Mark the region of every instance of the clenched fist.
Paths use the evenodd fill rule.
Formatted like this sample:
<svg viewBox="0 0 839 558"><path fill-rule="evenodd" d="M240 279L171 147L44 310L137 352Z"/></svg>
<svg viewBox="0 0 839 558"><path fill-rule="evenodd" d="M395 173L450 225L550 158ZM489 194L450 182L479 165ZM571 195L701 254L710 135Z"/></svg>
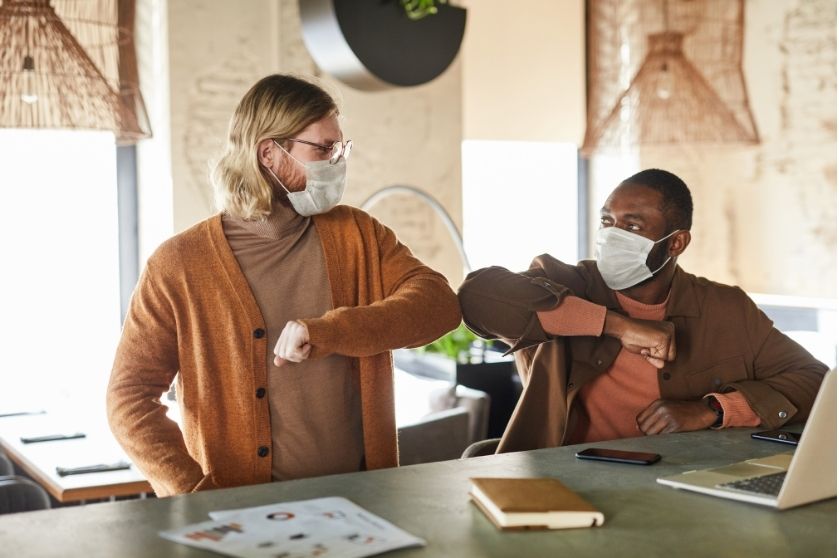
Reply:
<svg viewBox="0 0 839 558"><path fill-rule="evenodd" d="M663 368L665 361L673 361L676 356L675 327L673 322L635 319L610 311L606 315L604 327L604 333L619 339L626 350L643 356L658 369Z"/></svg>
<svg viewBox="0 0 839 558"><path fill-rule="evenodd" d="M309 335L308 330L305 325L297 321L288 321L280 335L274 349L275 356L274 361L275 366L281 367L288 362L293 362L298 363L308 358L311 351L311 346L309 343Z"/></svg>

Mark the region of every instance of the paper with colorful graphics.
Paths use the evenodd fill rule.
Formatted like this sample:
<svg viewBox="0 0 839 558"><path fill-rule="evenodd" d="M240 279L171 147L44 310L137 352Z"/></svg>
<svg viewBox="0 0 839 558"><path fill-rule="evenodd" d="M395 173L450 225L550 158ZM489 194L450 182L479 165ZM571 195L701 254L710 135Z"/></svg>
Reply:
<svg viewBox="0 0 839 558"><path fill-rule="evenodd" d="M362 558L402 548L425 545L425 541L408 533L340 496L301 501L280 503L257 507L210 512L212 520L160 533L162 537L175 542L217 552L225 555L246 558L287 558L320 557Z"/></svg>

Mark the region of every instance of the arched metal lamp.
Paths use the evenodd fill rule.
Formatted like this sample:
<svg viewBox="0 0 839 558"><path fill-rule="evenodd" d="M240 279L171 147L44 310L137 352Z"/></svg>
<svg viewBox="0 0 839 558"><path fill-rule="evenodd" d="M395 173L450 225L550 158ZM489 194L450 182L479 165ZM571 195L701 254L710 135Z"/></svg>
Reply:
<svg viewBox="0 0 839 558"><path fill-rule="evenodd" d="M398 194L404 194L416 197L431 207L444 224L459 254L464 270L464 275L468 274L472 269L465 251L462 237L456 225L441 203L432 196L417 187L401 185L393 185L382 188L371 195L361 204L360 208L366 211L383 199L391 195Z"/></svg>

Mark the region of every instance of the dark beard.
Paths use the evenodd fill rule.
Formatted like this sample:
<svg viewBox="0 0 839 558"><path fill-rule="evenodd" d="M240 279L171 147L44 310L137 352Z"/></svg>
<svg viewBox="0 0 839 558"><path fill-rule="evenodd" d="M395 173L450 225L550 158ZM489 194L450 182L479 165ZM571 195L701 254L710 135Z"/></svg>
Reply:
<svg viewBox="0 0 839 558"><path fill-rule="evenodd" d="M646 265L652 274L652 276L624 290L625 291L641 287L653 281L663 269L662 267L665 263L668 257L668 253L669 238L657 243L652 247L646 261Z"/></svg>
<svg viewBox="0 0 839 558"><path fill-rule="evenodd" d="M664 265L668 257L668 244L669 238L655 245L650 252L647 258L646 265L654 275L656 271Z"/></svg>

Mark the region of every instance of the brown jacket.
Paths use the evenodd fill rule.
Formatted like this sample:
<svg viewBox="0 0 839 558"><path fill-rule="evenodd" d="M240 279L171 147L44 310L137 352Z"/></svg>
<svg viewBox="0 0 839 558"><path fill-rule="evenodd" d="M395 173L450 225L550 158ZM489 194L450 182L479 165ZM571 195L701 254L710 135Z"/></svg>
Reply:
<svg viewBox="0 0 839 558"><path fill-rule="evenodd" d="M267 385L266 352L268 348L261 313L225 237L220 214L199 223L162 244L149 259L132 298L109 383L107 399L110 427L131 459L147 477L158 495L162 496L204 489L270 482L272 459L258 449L272 444L268 401L255 395L258 388ZM365 458L368 470L398 465L394 409L391 348L424 345L457 326L460 316L457 301L445 278L418 261L390 230L359 209L342 206L314 218L324 253L334 309L316 319L306 320L312 347L311 359L333 352L352 357L360 378ZM179 371L177 389L184 431L165 416L166 409L158 401Z"/></svg>
<svg viewBox="0 0 839 558"><path fill-rule="evenodd" d="M482 337L504 339L516 353L516 362L525 387L499 446L499 453L562 445L576 418L575 397L582 386L610 368L622 346L618 339L606 336L552 337L544 332L535 312L556 308L569 293L622 313L613 291L606 286L593 261L583 261L572 267L545 254L535 259L528 272L516 273L495 266L471 273L460 288L459 297L466 325ZM760 418L764 428L776 428L790 421L805 421L827 368L791 339L779 332L741 289L716 283L687 273L678 267L672 285L665 318L676 326L677 357L658 372L662 399L695 400L710 392L740 391Z"/></svg>

